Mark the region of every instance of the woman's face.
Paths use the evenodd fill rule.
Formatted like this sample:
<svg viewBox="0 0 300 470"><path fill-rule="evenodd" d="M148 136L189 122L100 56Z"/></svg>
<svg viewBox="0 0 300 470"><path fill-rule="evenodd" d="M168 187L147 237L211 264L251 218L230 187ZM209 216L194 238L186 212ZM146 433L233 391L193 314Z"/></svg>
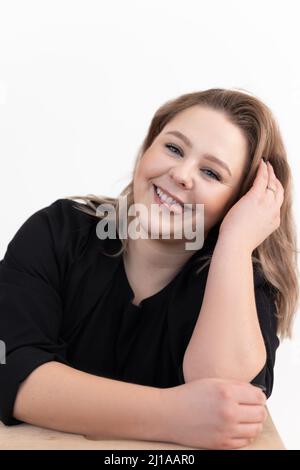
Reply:
<svg viewBox="0 0 300 470"><path fill-rule="evenodd" d="M155 186L169 193L184 203L204 205L204 234L205 238L212 227L222 219L234 202L243 179L243 171L247 163L247 141L238 127L229 122L223 113L197 104L179 113L168 123L146 151L139 162L134 177L134 203L139 203L145 205L150 215L151 204L158 204L155 195ZM149 217L149 222L157 227L159 221ZM208 155L216 157L219 161L212 159ZM179 133L186 137L181 138ZM172 234L172 222L170 229Z"/></svg>

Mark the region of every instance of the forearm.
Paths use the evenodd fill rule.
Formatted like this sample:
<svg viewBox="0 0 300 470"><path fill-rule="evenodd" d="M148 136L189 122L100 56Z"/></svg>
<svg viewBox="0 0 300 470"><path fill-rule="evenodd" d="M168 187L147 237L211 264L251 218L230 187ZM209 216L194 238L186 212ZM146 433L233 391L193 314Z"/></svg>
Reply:
<svg viewBox="0 0 300 470"><path fill-rule="evenodd" d="M205 377L218 377L249 381L253 379L264 366L266 359L266 353L258 319L255 300L251 253L238 245L225 238L219 238L212 257L203 301L193 334L185 354L183 365L184 376L187 381Z"/></svg>
<svg viewBox="0 0 300 470"><path fill-rule="evenodd" d="M96 376L82 372L57 362L48 362L35 369L20 386L15 402L14 413L15 417L30 424L62 431L88 435L96 435L103 438L117 438L151 440L162 440L166 437L164 433L164 422L162 418L161 389L118 381Z"/></svg>

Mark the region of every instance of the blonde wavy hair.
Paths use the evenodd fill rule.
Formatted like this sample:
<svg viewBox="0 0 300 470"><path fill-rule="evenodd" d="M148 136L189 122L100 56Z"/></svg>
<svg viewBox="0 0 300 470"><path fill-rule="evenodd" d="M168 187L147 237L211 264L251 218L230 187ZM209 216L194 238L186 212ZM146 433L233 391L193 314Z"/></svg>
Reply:
<svg viewBox="0 0 300 470"><path fill-rule="evenodd" d="M119 198L127 197L128 208L134 203L133 196L133 181L138 162L164 127L178 113L192 106L199 105L206 106L225 114L229 121L239 127L246 138L248 146L248 165L245 170L243 182L235 202L251 188L262 156L271 162L277 177L280 181L284 189L284 199L281 209L281 222L279 227L252 252L252 259L255 265L274 289L277 314L277 333L281 338L292 337L292 324L298 307L299 297L296 228L292 211L292 182L290 166L287 161L287 155L279 127L271 111L265 104L252 94L242 89L228 89L215 88L202 91L187 93L165 103L155 112L149 127L148 132L138 152L134 166L131 182L123 189L117 198L89 194L85 196L67 196L66 199L81 199L85 203L73 206L90 215L101 218L102 214L97 211L97 206L101 204L110 204L115 208L117 229L119 217ZM127 249L128 239L120 239L122 246L120 251L110 256L119 256ZM197 261L207 260L200 268L197 273L209 265L212 254L200 257ZM127 214L129 224L132 217Z"/></svg>

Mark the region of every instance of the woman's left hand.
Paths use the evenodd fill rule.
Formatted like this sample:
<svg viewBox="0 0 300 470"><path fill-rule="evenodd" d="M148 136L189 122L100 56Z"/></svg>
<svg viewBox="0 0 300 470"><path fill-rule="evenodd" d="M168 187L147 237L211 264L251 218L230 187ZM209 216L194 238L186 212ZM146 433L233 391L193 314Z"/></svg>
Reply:
<svg viewBox="0 0 300 470"><path fill-rule="evenodd" d="M274 231L280 226L280 209L284 199L284 189L274 172L272 165L261 160L256 176L251 189L234 204L225 216L220 226L219 232L219 236L226 237L232 241L244 246L252 252L258 246ZM268 187L274 190L267 189Z"/></svg>

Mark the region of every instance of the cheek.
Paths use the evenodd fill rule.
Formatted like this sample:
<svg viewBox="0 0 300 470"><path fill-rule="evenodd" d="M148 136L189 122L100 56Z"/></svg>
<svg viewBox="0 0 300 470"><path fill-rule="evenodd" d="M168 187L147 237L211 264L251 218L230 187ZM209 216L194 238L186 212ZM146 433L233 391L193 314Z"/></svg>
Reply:
<svg viewBox="0 0 300 470"><path fill-rule="evenodd" d="M151 180L155 178L156 175L153 170L153 165L151 164L149 156L145 154L140 161L138 165L133 179L134 187L134 202L141 202L145 197L145 192L148 192L150 185L152 189L152 183L150 184Z"/></svg>
<svg viewBox="0 0 300 470"><path fill-rule="evenodd" d="M166 170L167 162L163 154L156 149L156 150L153 149L145 153L140 161L139 166L138 172L140 176L145 179L153 178L158 176Z"/></svg>
<svg viewBox="0 0 300 470"><path fill-rule="evenodd" d="M213 210L216 210L224 205L228 199L227 195L222 191L222 187L215 184L206 180L202 179L199 183L199 189L196 194L195 200L199 203L203 203Z"/></svg>
<svg viewBox="0 0 300 470"><path fill-rule="evenodd" d="M196 200L200 203L204 204L205 217L209 219L217 219L221 217L224 217L228 210L231 203L231 198L221 190L217 190L216 188L211 188L207 185L204 189L204 194L197 196Z"/></svg>

